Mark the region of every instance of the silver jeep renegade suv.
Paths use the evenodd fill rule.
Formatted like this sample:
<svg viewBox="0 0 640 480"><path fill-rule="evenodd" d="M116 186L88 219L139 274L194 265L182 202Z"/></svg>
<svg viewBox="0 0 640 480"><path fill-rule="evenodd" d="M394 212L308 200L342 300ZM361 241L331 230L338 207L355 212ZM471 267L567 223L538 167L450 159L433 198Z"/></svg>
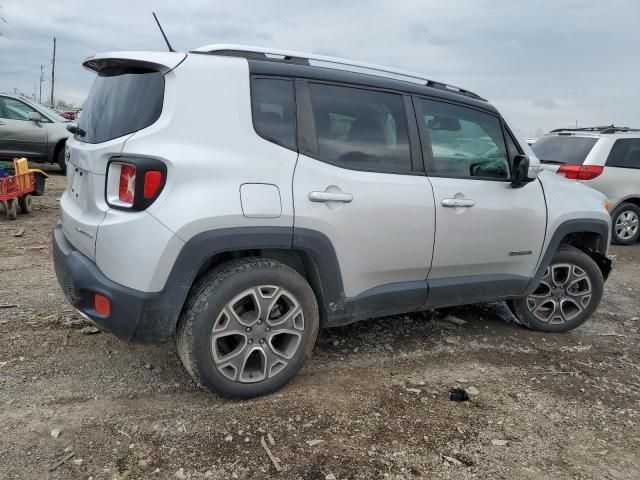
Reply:
<svg viewBox="0 0 640 480"><path fill-rule="evenodd" d="M565 332L585 322L598 306L611 265L606 256L611 222L601 193L548 172L540 172L538 159L488 102L471 92L427 79L418 74L328 57L231 45L213 45L185 53L124 52L98 55L83 64L98 74L73 137L68 142L68 186L61 200L61 221L54 230L55 271L67 298L79 311L124 341L161 342L175 337L180 357L194 379L209 390L230 397L250 397L275 391L294 377L312 351L319 328L341 325L366 318L504 298L525 326L549 332Z"/></svg>

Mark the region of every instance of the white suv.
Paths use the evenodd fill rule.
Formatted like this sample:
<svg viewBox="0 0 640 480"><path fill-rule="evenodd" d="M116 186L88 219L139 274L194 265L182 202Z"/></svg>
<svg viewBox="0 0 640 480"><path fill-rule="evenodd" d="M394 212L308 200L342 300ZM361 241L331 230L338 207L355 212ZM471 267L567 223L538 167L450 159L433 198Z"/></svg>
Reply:
<svg viewBox="0 0 640 480"><path fill-rule="evenodd" d="M570 179L577 180L603 193L607 198L608 208L613 220L612 240L619 245L629 245L637 242L640 237L640 130L612 126L555 130L546 135L533 145L533 149L545 168Z"/></svg>
<svg viewBox="0 0 640 480"><path fill-rule="evenodd" d="M487 101L468 91L431 81L418 74L333 58L239 46L213 45L187 53L113 53L98 55L83 64L98 74L68 148L69 180L61 202L61 223L54 228L55 271L66 296L78 310L121 339L134 342L162 342L175 336L181 360L197 382L210 390L230 397L250 397L279 389L296 374L313 348L319 327L342 325L365 318L506 298L522 322L531 328L551 332L566 331L583 323L598 307L611 263L606 257L611 223L601 193L539 169L538 159Z"/></svg>

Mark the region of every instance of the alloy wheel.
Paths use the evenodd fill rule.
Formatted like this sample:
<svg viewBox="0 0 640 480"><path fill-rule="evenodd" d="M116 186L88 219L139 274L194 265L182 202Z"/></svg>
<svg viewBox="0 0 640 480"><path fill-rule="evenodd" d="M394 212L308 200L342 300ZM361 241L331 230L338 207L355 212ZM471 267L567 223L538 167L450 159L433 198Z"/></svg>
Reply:
<svg viewBox="0 0 640 480"><path fill-rule="evenodd" d="M618 214L614 227L617 237L623 240L627 240L633 237L637 232L640 224L640 220L637 214L634 211L628 210Z"/></svg>
<svg viewBox="0 0 640 480"><path fill-rule="evenodd" d="M559 263L551 265L546 269L545 274L538 288L530 295L526 297L526 305L530 312L538 319L549 324L556 324L568 322L577 316L587 308L592 298L592 288L591 281L584 269L569 263Z"/></svg>
<svg viewBox="0 0 640 480"><path fill-rule="evenodd" d="M299 348L304 330L304 317L300 304L291 292L283 288L270 285L263 285L250 288L237 295L226 304L214 323L211 335L211 352L214 364L220 373L230 380L242 383L255 383L274 377L285 369Z"/></svg>

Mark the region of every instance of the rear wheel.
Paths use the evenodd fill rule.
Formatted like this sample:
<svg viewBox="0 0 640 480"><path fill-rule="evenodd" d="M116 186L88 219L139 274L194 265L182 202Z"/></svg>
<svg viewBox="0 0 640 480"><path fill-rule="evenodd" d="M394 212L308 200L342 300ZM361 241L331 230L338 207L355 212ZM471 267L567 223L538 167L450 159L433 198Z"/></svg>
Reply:
<svg viewBox="0 0 640 480"><path fill-rule="evenodd" d="M212 392L228 397L248 398L270 393L282 387L296 375L311 352L316 340L319 322L318 309L314 293L304 278L289 267L268 259L252 258L228 262L214 269L200 280L191 294L177 330L177 344L179 356L188 371L197 382Z"/></svg>
<svg viewBox="0 0 640 480"><path fill-rule="evenodd" d="M640 207L631 203L623 203L615 209L612 215L612 239L616 244L623 245L629 245L637 242L640 236Z"/></svg>
<svg viewBox="0 0 640 480"><path fill-rule="evenodd" d="M523 325L531 329L547 332L564 332L574 329L586 321L594 313L602 298L604 286L604 280L601 272L596 263L585 253L573 247L564 246L557 251L545 272L543 279L535 291L526 297L513 300L510 305L518 318Z"/></svg>

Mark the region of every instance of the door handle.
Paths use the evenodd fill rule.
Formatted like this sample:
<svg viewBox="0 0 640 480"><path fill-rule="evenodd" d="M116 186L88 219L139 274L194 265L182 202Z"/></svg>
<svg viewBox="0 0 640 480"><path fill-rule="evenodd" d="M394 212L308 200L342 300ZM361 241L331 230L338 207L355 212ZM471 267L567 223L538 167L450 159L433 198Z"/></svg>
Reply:
<svg viewBox="0 0 640 480"><path fill-rule="evenodd" d="M317 191L311 191L308 196L309 200L313 202L326 202L333 201L337 202L350 203L353 199L353 195L348 193L335 192Z"/></svg>
<svg viewBox="0 0 640 480"><path fill-rule="evenodd" d="M472 207L476 204L473 200L464 198L444 198L441 203L443 207L453 208L458 207L462 207L467 208Z"/></svg>

